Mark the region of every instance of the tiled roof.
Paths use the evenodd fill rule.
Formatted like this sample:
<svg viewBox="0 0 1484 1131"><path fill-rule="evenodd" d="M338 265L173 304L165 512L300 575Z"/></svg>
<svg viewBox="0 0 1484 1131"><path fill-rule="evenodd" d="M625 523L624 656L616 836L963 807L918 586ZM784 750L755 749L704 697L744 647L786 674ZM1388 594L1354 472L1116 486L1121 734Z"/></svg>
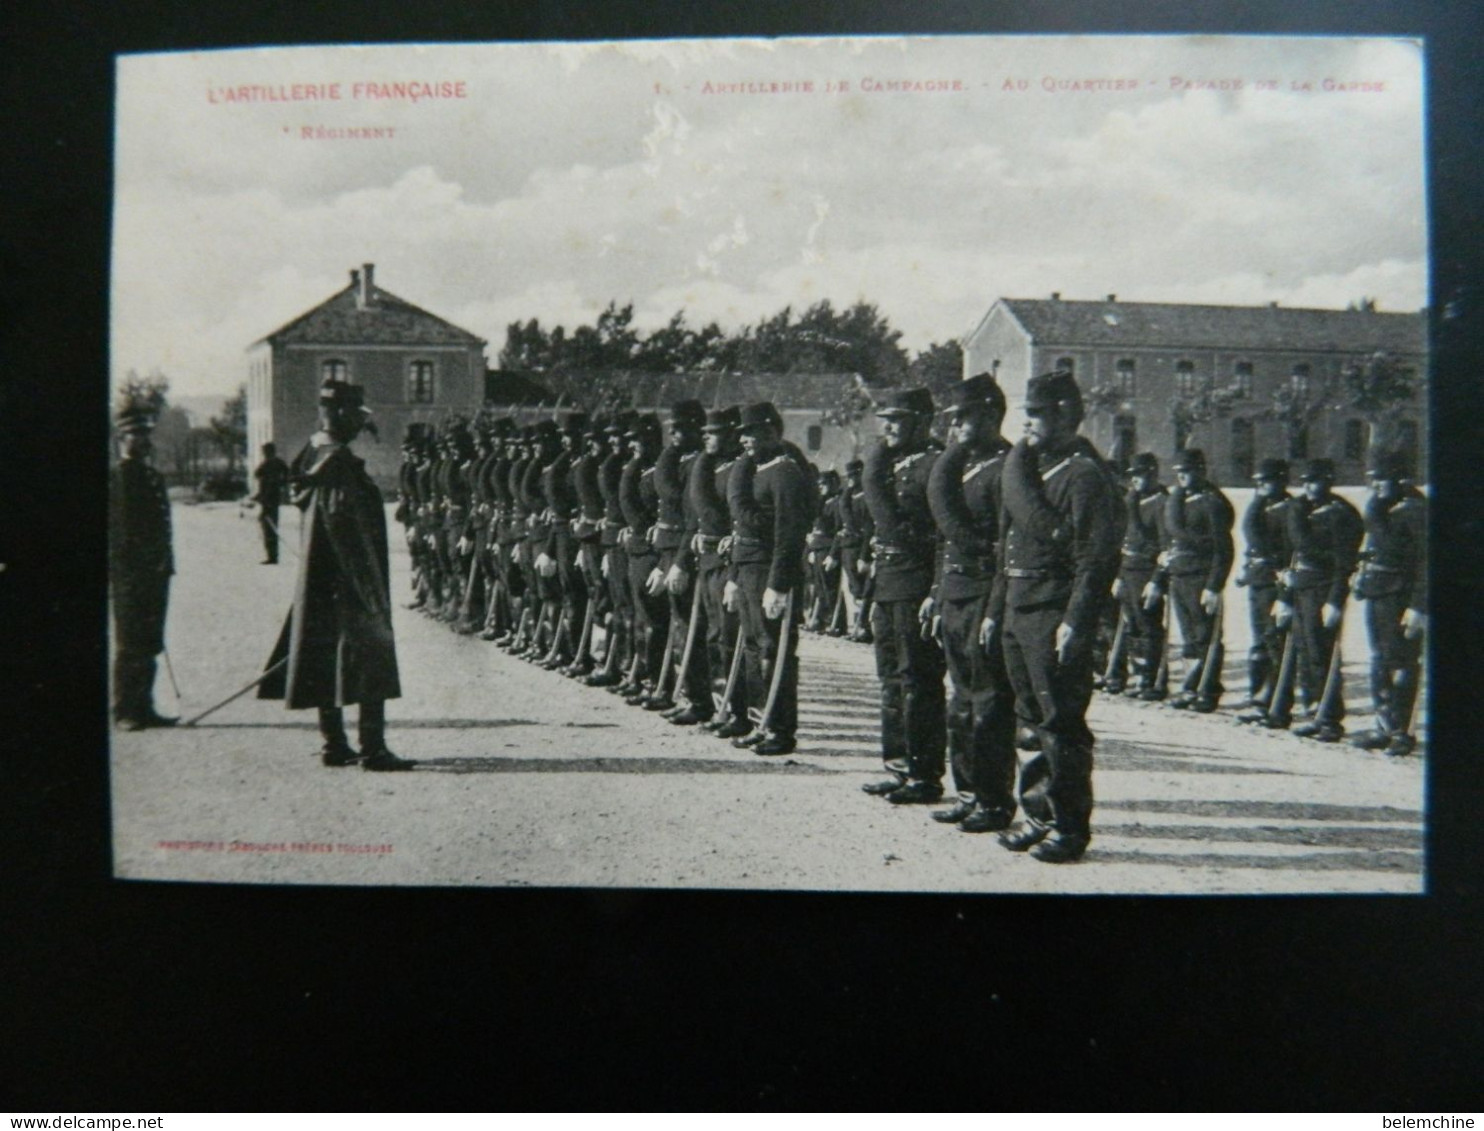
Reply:
<svg viewBox="0 0 1484 1131"><path fill-rule="evenodd" d="M275 344L288 342L334 345L382 344L413 345L454 344L481 345L485 340L424 310L377 286L371 288L372 302L363 309L357 305L357 286L353 284L262 339Z"/></svg>
<svg viewBox="0 0 1484 1131"><path fill-rule="evenodd" d="M618 382L629 390L631 403L642 407L665 406L683 399L698 399L708 408L770 400L780 409L821 409L834 404L852 375L844 373L735 374L721 373L661 374L595 370L521 373L522 377L538 382L550 390L551 399L581 400L584 387L599 380Z"/></svg>
<svg viewBox="0 0 1484 1131"><path fill-rule="evenodd" d="M1333 351L1355 353L1383 350L1396 354L1425 353L1425 317L1421 314L1291 308L1276 306L1227 306L1163 303L1006 298L1001 301L1039 345L1099 347L1210 348L1228 350L1276 349L1313 352Z"/></svg>

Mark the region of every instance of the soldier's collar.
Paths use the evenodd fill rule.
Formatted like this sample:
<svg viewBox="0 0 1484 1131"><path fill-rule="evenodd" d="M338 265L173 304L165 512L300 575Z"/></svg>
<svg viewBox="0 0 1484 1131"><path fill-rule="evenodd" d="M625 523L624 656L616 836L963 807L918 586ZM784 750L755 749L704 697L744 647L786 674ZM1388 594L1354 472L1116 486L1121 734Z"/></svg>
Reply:
<svg viewBox="0 0 1484 1131"><path fill-rule="evenodd" d="M757 466L756 470L761 471L766 469L789 457L787 452L783 451L776 454L765 462Z"/></svg>

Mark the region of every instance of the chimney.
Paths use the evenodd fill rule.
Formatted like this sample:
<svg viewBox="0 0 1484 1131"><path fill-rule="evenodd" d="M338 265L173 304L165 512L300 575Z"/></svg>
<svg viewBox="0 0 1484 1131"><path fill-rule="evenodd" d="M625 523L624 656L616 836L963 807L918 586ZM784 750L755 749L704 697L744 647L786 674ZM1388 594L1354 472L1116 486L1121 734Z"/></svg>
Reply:
<svg viewBox="0 0 1484 1131"><path fill-rule="evenodd" d="M360 271L357 269L350 269L349 275L350 273L351 286L359 292L360 280Z"/></svg>
<svg viewBox="0 0 1484 1131"><path fill-rule="evenodd" d="M1106 297L1107 302L1111 303L1116 302L1117 297L1115 293L1109 293Z"/></svg>
<svg viewBox="0 0 1484 1131"><path fill-rule="evenodd" d="M1272 300L1269 304L1270 309L1277 309L1279 306L1279 302L1276 300Z"/></svg>
<svg viewBox="0 0 1484 1131"><path fill-rule="evenodd" d="M370 263L364 263L359 274L359 290L357 304L359 309L367 309L372 305L374 280L374 265Z"/></svg>
<svg viewBox="0 0 1484 1131"><path fill-rule="evenodd" d="M1060 301L1061 297L1061 294L1058 290L1057 292L1052 292L1050 297L1052 301Z"/></svg>

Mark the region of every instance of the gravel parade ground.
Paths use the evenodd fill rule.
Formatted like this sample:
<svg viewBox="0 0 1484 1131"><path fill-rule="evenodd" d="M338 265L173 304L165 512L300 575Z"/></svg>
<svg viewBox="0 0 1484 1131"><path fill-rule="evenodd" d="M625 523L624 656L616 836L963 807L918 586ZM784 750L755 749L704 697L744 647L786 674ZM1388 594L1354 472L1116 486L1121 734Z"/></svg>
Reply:
<svg viewBox="0 0 1484 1131"><path fill-rule="evenodd" d="M888 806L858 789L880 775L876 680L869 646L803 634L799 750L789 757L764 758L651 715L401 607L409 598L409 561L399 526L389 521L402 699L388 703L389 746L419 764L414 772L389 775L321 766L314 715L244 696L193 728L114 734L111 763L116 874L126 878L332 884L745 888L815 890L1166 894L1424 891L1424 758L1398 759L1239 726L1232 717L1245 689L1246 595L1227 590L1227 698L1220 713L1203 717L1121 698L1095 697L1089 720L1097 736L1092 846L1081 863L1057 867L1004 851L990 835L968 835L928 819L935 806ZM160 711L190 718L240 687L262 669L290 604L296 566L297 511L281 511L287 538L279 567L261 567L257 524L232 503L174 506L176 560L167 636L183 699L177 704L163 662L155 690ZM1343 640L1350 732L1370 726L1362 617L1352 608Z"/></svg>

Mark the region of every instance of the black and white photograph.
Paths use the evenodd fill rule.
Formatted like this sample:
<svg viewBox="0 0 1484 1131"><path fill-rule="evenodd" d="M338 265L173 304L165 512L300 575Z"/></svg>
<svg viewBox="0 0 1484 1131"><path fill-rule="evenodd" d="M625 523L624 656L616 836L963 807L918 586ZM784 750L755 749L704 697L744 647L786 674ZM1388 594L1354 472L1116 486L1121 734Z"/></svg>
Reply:
<svg viewBox="0 0 1484 1131"><path fill-rule="evenodd" d="M256 884L1157 895L1427 893L1429 269L1422 42L1380 37L972 36L285 47L118 56L109 333L109 702L113 869L121 879Z"/></svg>

